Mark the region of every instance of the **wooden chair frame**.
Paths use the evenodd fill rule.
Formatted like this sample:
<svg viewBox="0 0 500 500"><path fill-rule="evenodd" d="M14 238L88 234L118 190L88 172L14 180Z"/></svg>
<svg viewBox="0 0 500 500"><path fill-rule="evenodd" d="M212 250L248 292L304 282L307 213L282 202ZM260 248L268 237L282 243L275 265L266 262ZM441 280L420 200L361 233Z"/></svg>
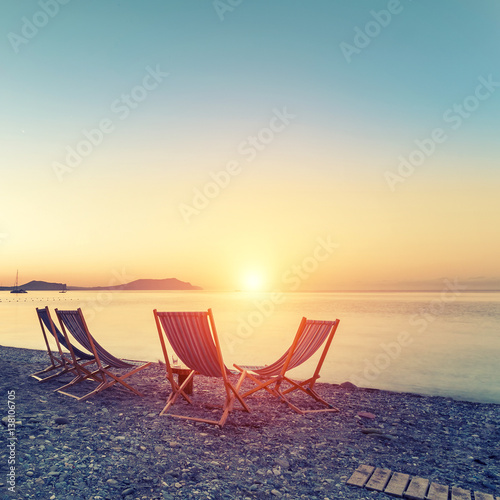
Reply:
<svg viewBox="0 0 500 500"><path fill-rule="evenodd" d="M225 365L223 359L212 310L210 309L206 312L158 312L155 308L153 312L166 366L166 375L172 390L168 397L166 404L160 414L219 426L222 428L234 406L234 401L238 400L244 411L250 412L250 409L239 393L240 387L244 377L242 373L235 387L228 379L229 371ZM198 418L168 412L180 396L189 404L193 403L191 399L184 391L196 374L222 378L225 390L225 401L222 414L219 420ZM203 367L186 351L182 353L174 351L182 362L191 370L180 386L174 378L165 340L165 336L173 350L171 344L177 342L182 337L172 338L174 334L162 323L162 319L181 319L185 322L183 326L187 329L191 329L190 341L196 342L195 349L200 349L204 356L212 356L212 370L207 370ZM204 326L207 330L201 331L193 324L196 318L199 322L198 327ZM178 326L174 329L181 331L182 327ZM214 369L216 365L219 369Z"/></svg>
<svg viewBox="0 0 500 500"><path fill-rule="evenodd" d="M115 357L98 344L98 343L90 333L81 309L79 308L74 311L62 311L55 309L56 314L58 318L64 335L68 338L68 331L84 347L93 354L97 368L93 373L82 373L77 379L58 389L60 393L74 398L80 401L85 400L109 388L118 383L135 394L140 396L144 395L124 381L125 379L150 365L150 361L144 364L138 365L126 362ZM64 391L76 383L90 377L98 382L98 386L88 393L80 397ZM117 375L110 370L113 368L120 368L130 370L121 375Z"/></svg>
<svg viewBox="0 0 500 500"><path fill-rule="evenodd" d="M290 347L281 358L271 365L263 367L250 367L234 365L244 376L250 378L257 386L241 395L245 398L261 390L265 390L285 403L293 410L300 414L323 412L336 412L340 410L334 407L320 396L314 388L315 383L320 377L320 372L339 324L340 320L330 321L322 321L308 320L303 317L293 341ZM311 377L302 381L295 380L287 376L287 372L305 362L320 348L324 342L324 347L316 367ZM297 390L301 391L311 397L316 401L326 407L321 409L302 409L291 402L287 395ZM313 345L314 337L314 329L309 332L307 328L328 329L327 336L317 346ZM301 356L298 350L302 349L301 342L309 342L309 347ZM283 390L282 385L290 386ZM321 335L326 335L326 329Z"/></svg>
<svg viewBox="0 0 500 500"><path fill-rule="evenodd" d="M36 308L37 316L39 321L51 364L43 370L31 374L31 376L40 382L45 382L66 373L71 373L75 375L74 384L80 373L87 373L91 378L92 372L88 371L85 367L95 362L94 357L73 347L68 338L58 330L51 317L48 306L44 308ZM52 351L49 339L51 335L56 343L58 354ZM57 369L61 370L47 377L41 377L39 376ZM63 347L67 348L69 352L63 352ZM45 332L48 330L50 335Z"/></svg>

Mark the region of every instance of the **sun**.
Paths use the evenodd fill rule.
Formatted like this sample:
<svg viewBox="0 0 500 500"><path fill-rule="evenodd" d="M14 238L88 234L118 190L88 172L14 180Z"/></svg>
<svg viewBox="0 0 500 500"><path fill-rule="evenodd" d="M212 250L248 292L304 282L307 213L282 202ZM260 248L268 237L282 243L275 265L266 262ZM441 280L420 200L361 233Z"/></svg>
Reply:
<svg viewBox="0 0 500 500"><path fill-rule="evenodd" d="M260 272L256 271L250 271L244 274L242 282L242 286L244 291L249 291L253 292L262 290L264 286L264 280L263 276Z"/></svg>

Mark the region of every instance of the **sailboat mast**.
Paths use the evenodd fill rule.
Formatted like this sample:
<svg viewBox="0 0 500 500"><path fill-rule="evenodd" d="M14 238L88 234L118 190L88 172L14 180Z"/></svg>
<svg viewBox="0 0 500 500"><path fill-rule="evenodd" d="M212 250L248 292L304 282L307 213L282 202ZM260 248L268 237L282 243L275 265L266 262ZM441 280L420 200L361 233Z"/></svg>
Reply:
<svg viewBox="0 0 500 500"><path fill-rule="evenodd" d="M16 280L15 285L11 291L10 293L27 293L25 289L19 288L18 281L18 269L16 272Z"/></svg>

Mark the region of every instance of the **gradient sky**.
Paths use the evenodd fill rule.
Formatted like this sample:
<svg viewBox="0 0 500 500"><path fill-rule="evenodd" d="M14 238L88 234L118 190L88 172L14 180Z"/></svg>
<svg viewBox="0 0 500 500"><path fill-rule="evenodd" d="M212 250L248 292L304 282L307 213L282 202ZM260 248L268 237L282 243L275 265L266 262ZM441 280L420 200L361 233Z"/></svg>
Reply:
<svg viewBox="0 0 500 500"><path fill-rule="evenodd" d="M500 288L500 171L499 167L500 97L500 3L496 0L348 0L231 0L205 1L28 0L3 4L0 22L2 70L0 76L0 285L13 285L17 268L22 283L35 279L79 285L117 284L117 274L131 279L176 277L208 289L241 289L253 284L275 290L404 287L451 279L474 286Z"/></svg>

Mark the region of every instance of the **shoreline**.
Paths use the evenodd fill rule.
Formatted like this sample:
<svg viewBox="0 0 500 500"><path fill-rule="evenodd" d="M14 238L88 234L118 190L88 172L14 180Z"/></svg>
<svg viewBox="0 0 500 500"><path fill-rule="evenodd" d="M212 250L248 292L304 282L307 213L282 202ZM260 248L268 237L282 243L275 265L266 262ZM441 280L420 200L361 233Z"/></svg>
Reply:
<svg viewBox="0 0 500 500"><path fill-rule="evenodd" d="M384 494L344 484L358 466L364 464L422 477L443 484L500 496L500 404L458 401L450 398L317 383L319 393L341 410L337 413L296 414L267 394L259 394L246 399L253 412L232 411L223 429L159 415L170 389L162 367L156 363L127 379L144 394L142 398L114 387L82 403L53 391L70 379L62 377L40 384L30 374L48 365L46 351L0 346L1 387L4 401L1 418L7 417L7 391L15 391L16 443L16 494L11 496L7 488L7 449L0 452L0 493L6 498L64 498L69 500L119 498L128 500L201 499L327 499L391 498ZM220 384L198 375L195 379L195 400L215 402L223 397ZM175 405L183 411L185 404Z"/></svg>
<svg viewBox="0 0 500 500"><path fill-rule="evenodd" d="M485 404L493 404L500 405L500 401L494 400L489 400L481 399L481 397L473 398L469 398L464 395L442 394L435 392L415 389L415 391L410 390L386 388L382 387L375 387L358 385L357 389L384 391L389 393L414 395L422 397L441 397L451 399L458 402L465 402ZM46 360L47 358L46 350L42 350L36 348L0 345L0 349L16 349L23 350L34 353L35 359L38 355L40 360ZM136 361L141 363L149 362L158 364L158 356L155 357L151 357ZM334 386L340 385L334 382L323 382L323 377L320 378L318 383ZM30 359L31 355L26 358L22 359Z"/></svg>

